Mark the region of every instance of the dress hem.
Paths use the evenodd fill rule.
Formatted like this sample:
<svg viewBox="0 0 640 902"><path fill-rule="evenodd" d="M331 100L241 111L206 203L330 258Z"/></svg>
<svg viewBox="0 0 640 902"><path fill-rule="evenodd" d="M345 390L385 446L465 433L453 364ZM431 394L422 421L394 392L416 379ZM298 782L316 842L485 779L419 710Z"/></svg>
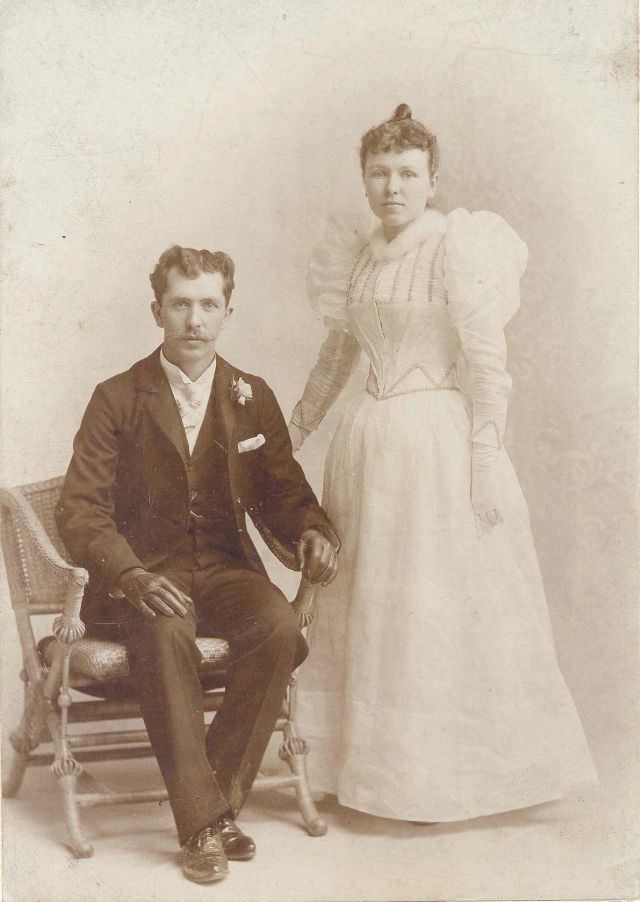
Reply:
<svg viewBox="0 0 640 902"><path fill-rule="evenodd" d="M356 804L334 789L330 789L320 784L315 784L311 787L313 792L336 796L338 803L342 806L372 816L392 820L421 823L455 823L473 820L477 818L510 813L516 811L524 811L530 808L563 800L575 795L579 790L595 789L600 783L599 778L595 775L568 784L566 788L550 795L546 793L535 799L530 798L525 801L506 804L502 807L489 806L480 808L472 813L453 815L448 816L433 811L422 814L413 811L409 814L390 813L388 809L384 811L373 805Z"/></svg>

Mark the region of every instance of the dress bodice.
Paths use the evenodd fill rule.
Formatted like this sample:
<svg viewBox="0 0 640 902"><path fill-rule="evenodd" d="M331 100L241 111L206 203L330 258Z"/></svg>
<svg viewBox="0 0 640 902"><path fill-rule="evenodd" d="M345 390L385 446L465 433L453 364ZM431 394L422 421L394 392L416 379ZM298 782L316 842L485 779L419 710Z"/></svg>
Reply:
<svg viewBox="0 0 640 902"><path fill-rule="evenodd" d="M333 220L324 239L312 254L309 266L309 296L314 307L323 314L329 333L292 417L296 447L316 427L345 384L361 349L367 354L371 367L366 390L380 400L411 392L459 388L473 407L473 441L487 438L494 447L499 447L504 433L510 379L506 370L506 344L503 327L519 307L519 282L527 261L527 247L503 219L487 211L472 213L459 208L446 216L430 209L387 242L380 226L371 235L358 220Z"/></svg>
<svg viewBox="0 0 640 902"><path fill-rule="evenodd" d="M367 389L378 398L418 390L457 387L456 362L461 343L449 317L443 268L444 236L439 230L433 230L422 242L399 257L389 259L376 257L375 247L368 243L357 257L349 283L347 294L347 313L350 330L368 356L371 366Z"/></svg>

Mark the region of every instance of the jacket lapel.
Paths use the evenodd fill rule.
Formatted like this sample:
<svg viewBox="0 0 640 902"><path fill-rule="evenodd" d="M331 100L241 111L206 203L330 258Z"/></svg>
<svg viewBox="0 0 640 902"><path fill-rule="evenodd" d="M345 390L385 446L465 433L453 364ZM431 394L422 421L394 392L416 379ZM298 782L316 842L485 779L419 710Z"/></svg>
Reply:
<svg viewBox="0 0 640 902"><path fill-rule="evenodd" d="M214 380L216 419L220 429L220 435L219 439L227 451L226 457L230 490L235 516L244 541L244 515L240 501L243 494L239 470L239 455L237 449L237 418L236 403L231 396L230 387L236 371L223 359L218 356L218 361Z"/></svg>
<svg viewBox="0 0 640 902"><path fill-rule="evenodd" d="M226 361L218 355L212 393L215 396L211 399L213 403L217 421L220 427L220 435L219 439L224 446L228 453L228 459L231 465L231 458L236 458L236 413L230 391L231 382L234 376L234 371Z"/></svg>
<svg viewBox="0 0 640 902"><path fill-rule="evenodd" d="M160 363L160 348L141 362L137 375L137 388L143 394L145 409L176 449L184 464L188 464L189 456L189 449L179 412L169 384Z"/></svg>
<svg viewBox="0 0 640 902"><path fill-rule="evenodd" d="M230 391L232 381L236 374L233 368L223 359L218 356L214 380L216 424L220 428L219 439L227 451L226 457L231 498L239 535L247 557L259 571L265 572L261 561L246 531L246 523L243 502L246 503L247 487L240 465L237 447L237 408Z"/></svg>

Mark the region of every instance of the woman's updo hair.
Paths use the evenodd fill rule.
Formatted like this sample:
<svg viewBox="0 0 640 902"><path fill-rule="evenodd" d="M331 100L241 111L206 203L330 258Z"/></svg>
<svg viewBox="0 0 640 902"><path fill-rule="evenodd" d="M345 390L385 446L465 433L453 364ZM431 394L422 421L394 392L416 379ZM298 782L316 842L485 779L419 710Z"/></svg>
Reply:
<svg viewBox="0 0 640 902"><path fill-rule="evenodd" d="M411 109L407 104L400 104L396 109L392 118L368 130L361 139L360 154L361 167L364 175L367 155L392 151L400 151L415 148L428 152L429 158L429 169L432 180L437 175L439 166L439 153L437 137L421 123L413 119Z"/></svg>

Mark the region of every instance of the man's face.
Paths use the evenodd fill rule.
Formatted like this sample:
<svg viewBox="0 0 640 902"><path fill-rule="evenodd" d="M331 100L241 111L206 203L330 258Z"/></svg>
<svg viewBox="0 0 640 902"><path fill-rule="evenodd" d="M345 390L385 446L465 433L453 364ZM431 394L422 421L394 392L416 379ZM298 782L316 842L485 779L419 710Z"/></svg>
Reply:
<svg viewBox="0 0 640 902"><path fill-rule="evenodd" d="M222 273L203 272L195 278L188 278L176 267L172 267L167 274L167 287L160 303L153 301L151 308L157 325L164 330L164 347L167 357L178 365L182 362L193 362L213 357L216 342L222 327L231 312L227 306L223 291L224 283Z"/></svg>

